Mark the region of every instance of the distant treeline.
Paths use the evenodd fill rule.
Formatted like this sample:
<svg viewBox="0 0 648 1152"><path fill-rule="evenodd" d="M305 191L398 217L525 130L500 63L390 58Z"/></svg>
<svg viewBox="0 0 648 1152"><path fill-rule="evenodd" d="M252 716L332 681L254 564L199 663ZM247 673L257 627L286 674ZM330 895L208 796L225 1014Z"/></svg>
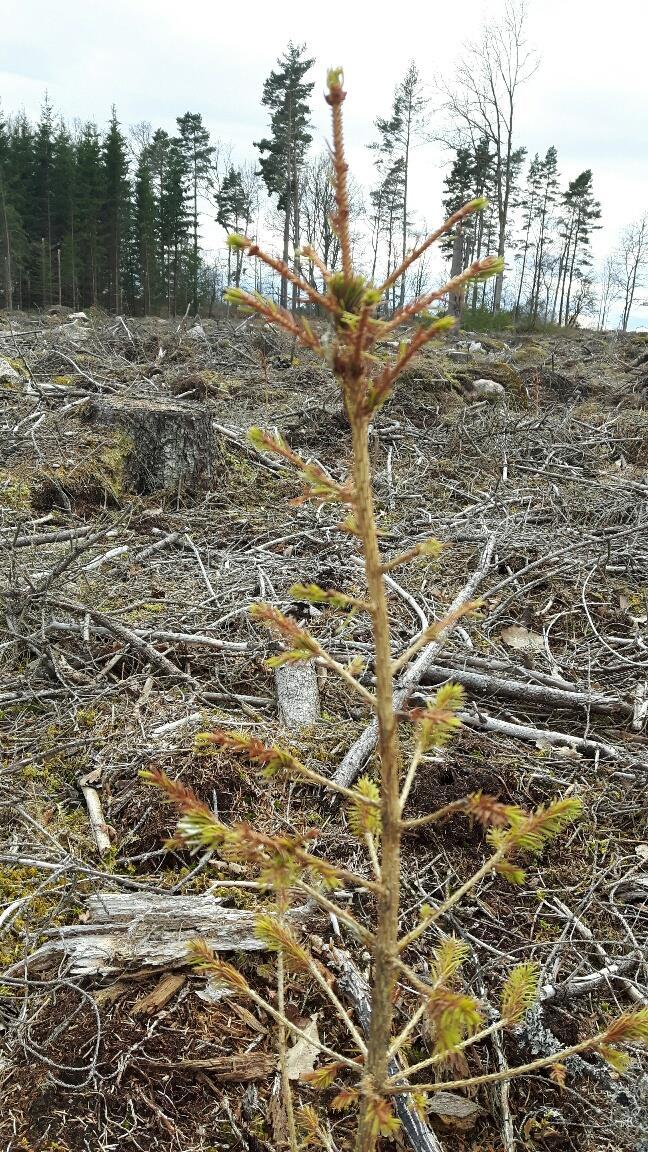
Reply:
<svg viewBox="0 0 648 1152"><path fill-rule="evenodd" d="M229 148L211 138L199 112L178 116L175 134L141 123L124 134L114 109L104 133L92 122L71 127L57 116L46 97L37 125L22 113L0 116L0 301L6 308L45 309L56 303L81 308L93 305L131 314L211 309L231 282L275 292L283 305L301 306L286 282L260 284L240 252L206 252L201 241L201 223L208 214L227 232L274 232L288 261L307 243L317 250L331 268L336 266L339 246L329 218L333 207L327 153L313 154L310 124L313 83L306 80L314 62L291 43L263 85L261 100L269 115L268 137L254 143L254 158L239 167L231 162ZM562 185L555 147L527 162L526 150L506 135L506 123L495 136L487 123L467 122L459 76L447 106L453 141L442 209L448 214L472 197L486 195L490 206L445 240L444 252L453 273L488 252L505 252L508 261L506 277L474 287L464 305L474 313L504 311L540 323L572 324L595 307L589 240L601 217L590 169ZM419 71L413 62L397 87L389 114L375 120L373 187L352 190L352 231L358 262L373 279L383 278L424 231L412 210L410 172L414 145L429 140L428 101ZM392 309L425 287L432 272L424 264L415 277L394 284L388 304ZM318 268L302 258L301 271L317 286Z"/></svg>

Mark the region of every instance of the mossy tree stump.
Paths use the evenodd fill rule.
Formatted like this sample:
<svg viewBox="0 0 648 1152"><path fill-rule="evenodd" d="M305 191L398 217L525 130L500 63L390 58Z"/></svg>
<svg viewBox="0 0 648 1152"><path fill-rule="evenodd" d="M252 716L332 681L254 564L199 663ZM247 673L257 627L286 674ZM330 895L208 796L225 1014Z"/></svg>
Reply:
<svg viewBox="0 0 648 1152"><path fill-rule="evenodd" d="M130 489L140 494L149 494L166 489L192 491L213 479L216 454L216 443L213 431L211 412L206 405L159 398L110 397L93 398L84 415L91 423L120 433L124 447L124 482Z"/></svg>

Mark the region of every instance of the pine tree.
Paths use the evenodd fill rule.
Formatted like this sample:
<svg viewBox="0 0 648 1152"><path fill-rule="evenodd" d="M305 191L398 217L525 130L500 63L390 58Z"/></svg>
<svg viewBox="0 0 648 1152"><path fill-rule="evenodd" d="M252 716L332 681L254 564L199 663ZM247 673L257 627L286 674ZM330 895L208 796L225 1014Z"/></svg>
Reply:
<svg viewBox="0 0 648 1152"><path fill-rule="evenodd" d="M290 42L286 51L278 61L278 70L271 72L263 87L262 104L271 111L271 136L254 143L260 154L260 171L270 195L277 197L278 206L284 218L283 237L283 260L287 265L291 240L297 253L300 241L299 179L306 150L312 139L310 132L308 99L314 87L314 83L305 83L304 78L314 63L314 58L304 58L305 45L296 45ZM285 276L281 279L280 306L287 307L288 282ZM293 287L292 304L294 310L297 304L297 294ZM299 269L299 258L295 255L295 270Z"/></svg>
<svg viewBox="0 0 648 1152"><path fill-rule="evenodd" d="M233 233L249 235L253 206L249 191L245 188L242 171L230 165L217 194L217 221L229 235ZM234 283L238 288L242 272L243 252L240 248L233 250L229 245L228 250L228 286ZM234 250L234 267L232 269L232 254Z"/></svg>
<svg viewBox="0 0 648 1152"><path fill-rule="evenodd" d="M201 114L188 112L177 119L179 134L179 149L187 169L189 185L189 193L191 204L191 224L193 239L191 265L192 299L194 310L198 312L199 300L198 282L199 272L199 249L198 240L199 224L198 203L199 195L212 170L215 148L211 145L209 132L203 124Z"/></svg>
<svg viewBox="0 0 648 1152"><path fill-rule="evenodd" d="M592 231L601 226L597 223L601 215L600 203L594 198L592 171L587 169L570 182L562 198L561 237L563 244L560 260L558 281L554 301L554 315L559 292L558 324L574 323L575 317L570 310L574 279L587 283L586 270L591 265L590 244Z"/></svg>
<svg viewBox="0 0 648 1152"><path fill-rule="evenodd" d="M537 214L537 237L535 246L530 308L532 322L537 320L540 302L540 286L551 238L553 232L554 212L559 193L558 164L556 147L550 146L541 165Z"/></svg>
<svg viewBox="0 0 648 1152"><path fill-rule="evenodd" d="M379 138L376 148L389 172L398 173L400 184L399 226L401 233L399 257L401 261L405 260L409 227L408 210L409 174L411 151L415 141L421 134L424 114L428 101L424 94L422 81L415 63L411 61L404 77L395 90L392 112L389 119L376 119ZM404 276L399 285L399 306L403 307L406 285Z"/></svg>
<svg viewBox="0 0 648 1152"><path fill-rule="evenodd" d="M523 203L522 228L523 226L522 255L518 289L514 313L514 320L518 318L520 311L522 296L525 284L525 278L528 257L531 246L531 231L537 216L539 199L541 194L542 172L542 163L537 152L530 164L527 177L526 192Z"/></svg>
<svg viewBox="0 0 648 1152"><path fill-rule="evenodd" d="M390 275L392 267L396 265L402 244L396 244L397 236L406 236L408 223L406 216L407 183L406 162L402 144L403 124L396 98L390 119L377 118L375 124L379 138L369 146L375 157L374 163L378 176L378 184L371 190L370 198L373 206L372 235L373 258L371 277L375 278L381 239L386 249L386 276ZM396 284L391 287L388 302L391 311L396 310Z"/></svg>

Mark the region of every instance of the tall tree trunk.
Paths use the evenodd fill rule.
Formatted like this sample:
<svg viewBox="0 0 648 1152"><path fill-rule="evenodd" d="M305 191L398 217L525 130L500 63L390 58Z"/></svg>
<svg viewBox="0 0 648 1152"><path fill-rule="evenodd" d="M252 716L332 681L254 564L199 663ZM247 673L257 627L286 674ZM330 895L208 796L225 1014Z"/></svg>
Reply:
<svg viewBox="0 0 648 1152"><path fill-rule="evenodd" d="M0 179L0 191L2 198L3 219L6 245L5 268L5 306L10 313L13 309L13 294L12 273L11 250L11 243L3 182Z"/></svg>
<svg viewBox="0 0 648 1152"><path fill-rule="evenodd" d="M559 268L559 275L557 289L557 295L560 289L560 303L558 315L558 324L562 325L565 291L566 279L570 256L573 224L570 224L569 231L565 239L565 243L561 257Z"/></svg>
<svg viewBox="0 0 648 1152"><path fill-rule="evenodd" d="M454 235L450 279L460 274L463 269L464 246L463 237L462 222L460 221L456 226ZM450 314L459 321L461 315L463 294L461 291L449 293L448 302L448 309Z"/></svg>
<svg viewBox="0 0 648 1152"><path fill-rule="evenodd" d="M569 313L571 293L574 274L580 228L580 217L576 221L576 226L574 230L572 252L569 273L564 319L565 325L569 324Z"/></svg>
<svg viewBox="0 0 648 1152"><path fill-rule="evenodd" d="M533 195L527 207L528 214L523 253L523 258L518 293L514 313L514 319L517 320L519 315L521 300L523 289L527 258L530 245L530 234L534 201Z"/></svg>
<svg viewBox="0 0 648 1152"><path fill-rule="evenodd" d="M294 261L294 271L299 276L301 271L299 256L298 254L300 246L300 204L298 174L297 163L297 150L295 141L292 152L293 214L293 249L295 254ZM292 311L296 312L298 304L298 288L296 284L292 284Z"/></svg>
<svg viewBox="0 0 648 1152"><path fill-rule="evenodd" d="M51 215L49 176L49 170L48 169L47 188L46 186L47 208L48 258L48 303L51 304L52 286L52 238Z"/></svg>
<svg viewBox="0 0 648 1152"><path fill-rule="evenodd" d="M373 258L371 276L371 282L375 282L375 277L377 262L377 258L379 246L381 225L382 203L383 191L381 186L378 195L378 200L376 206L375 240L373 242Z"/></svg>
<svg viewBox="0 0 648 1152"><path fill-rule="evenodd" d="M46 302L46 268L45 245L45 239L43 236L41 239L41 305L43 310L45 310L47 305Z"/></svg>
<svg viewBox="0 0 648 1152"><path fill-rule="evenodd" d="M407 218L408 196L408 177L411 123L411 107L408 113L404 159L403 209L403 224L401 257L401 261L404 262L407 250ZM401 278L400 288L399 307L403 307L404 303L406 286L406 277L404 274Z"/></svg>
<svg viewBox="0 0 648 1152"><path fill-rule="evenodd" d="M72 210L70 221L71 231L70 243L71 255L71 272L72 302L73 310L78 310L78 293L76 267L76 253L74 223L74 211Z"/></svg>
<svg viewBox="0 0 648 1152"><path fill-rule="evenodd" d="M533 274L530 309L532 324L537 318L539 309L540 287L540 281L544 242L543 237L543 232L544 224L541 222L541 232L535 250L534 257Z"/></svg>
<svg viewBox="0 0 648 1152"><path fill-rule="evenodd" d="M193 299L194 313L198 315L198 230L197 207L197 190L198 184L197 161L196 151L194 145L194 168L193 191Z"/></svg>
<svg viewBox="0 0 648 1152"><path fill-rule="evenodd" d="M283 261L287 266L289 259L290 235L290 228L292 212L292 151L293 147L292 134L292 94L288 93L288 127L286 169L286 196L283 243ZM281 276L280 303L282 308L287 308L288 302L288 282L285 276Z"/></svg>
<svg viewBox="0 0 648 1152"><path fill-rule="evenodd" d="M636 283L638 274L639 262L639 255L634 262L631 279L627 283L625 295L625 300L622 321L622 331L627 331L628 325L636 288Z"/></svg>
<svg viewBox="0 0 648 1152"><path fill-rule="evenodd" d="M476 242L472 256L473 260L479 260L481 256L484 232L484 226L483 213L478 213L477 226ZM473 285L471 307L474 314L477 310L479 286L477 282Z"/></svg>

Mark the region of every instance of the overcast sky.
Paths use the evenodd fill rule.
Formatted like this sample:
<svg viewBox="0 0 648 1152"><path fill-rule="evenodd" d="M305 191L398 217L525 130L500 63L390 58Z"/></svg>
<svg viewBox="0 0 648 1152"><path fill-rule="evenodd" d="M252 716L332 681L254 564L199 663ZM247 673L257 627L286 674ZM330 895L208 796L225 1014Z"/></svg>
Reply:
<svg viewBox="0 0 648 1152"><path fill-rule="evenodd" d="M498 16L504 0L452 0L448 3L413 0L384 4L354 0L319 5L307 0L246 0L237 4L220 0L100 0L4 0L0 46L0 104L5 114L22 108L36 119L46 89L57 112L67 119L93 119L103 127L114 102L123 127L145 120L173 131L176 117L186 111L199 111L214 136L232 145L238 160L252 155L251 142L262 134L267 122L260 100L262 83L289 39L304 43L316 59L314 103L315 144L325 141L328 123L321 95L327 66L343 64L348 95L345 111L351 164L362 183L371 178L371 161L366 149L375 116L388 114L394 87L414 57L434 99L436 78L448 74L465 38L477 37L482 20ZM541 67L520 93L517 141L532 153L556 145L563 183L591 166L596 193L603 205L603 228L593 243L599 264L613 247L622 228L648 210L648 0L528 0L528 42L538 51ZM413 208L430 226L439 219L441 188L447 157L437 145L417 150L413 179ZM634 310L631 327L648 323L648 308Z"/></svg>

